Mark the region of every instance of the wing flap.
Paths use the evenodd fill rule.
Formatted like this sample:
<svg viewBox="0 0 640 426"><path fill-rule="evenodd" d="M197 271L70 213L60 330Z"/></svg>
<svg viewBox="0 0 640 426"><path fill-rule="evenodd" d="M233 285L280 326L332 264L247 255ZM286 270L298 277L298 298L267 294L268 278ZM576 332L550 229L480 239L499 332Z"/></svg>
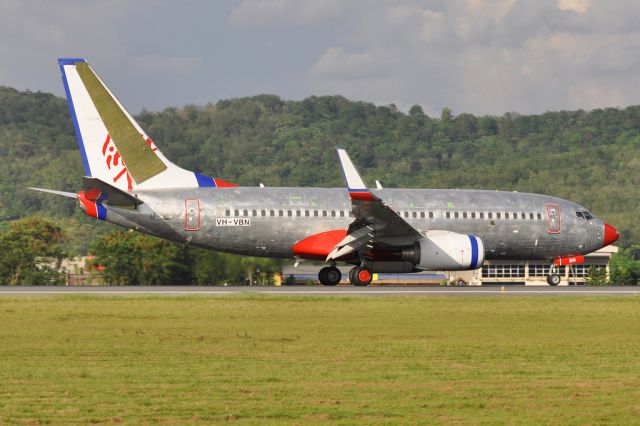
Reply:
<svg viewBox="0 0 640 426"><path fill-rule="evenodd" d="M346 235L332 250L329 254L326 259L328 261L334 260L343 257L369 245L374 238L375 233L373 227L368 226L356 230L351 233Z"/></svg>

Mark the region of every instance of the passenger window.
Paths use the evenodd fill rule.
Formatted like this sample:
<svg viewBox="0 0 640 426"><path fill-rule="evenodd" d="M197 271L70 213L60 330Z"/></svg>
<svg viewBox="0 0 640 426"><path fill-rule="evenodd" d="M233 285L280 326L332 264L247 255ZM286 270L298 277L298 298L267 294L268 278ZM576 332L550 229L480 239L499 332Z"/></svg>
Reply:
<svg viewBox="0 0 640 426"><path fill-rule="evenodd" d="M266 216L266 210L261 210L261 216Z"/></svg>
<svg viewBox="0 0 640 426"><path fill-rule="evenodd" d="M301 212L300 210L296 210L296 216L299 217L301 216Z"/></svg>
<svg viewBox="0 0 640 426"><path fill-rule="evenodd" d="M475 212L471 212L471 218L474 219L476 218L476 214Z"/></svg>
<svg viewBox="0 0 640 426"><path fill-rule="evenodd" d="M413 212L412 216L414 217L412 218L417 218L417 212Z"/></svg>
<svg viewBox="0 0 640 426"><path fill-rule="evenodd" d="M434 216L433 212L430 211L429 213L429 217L431 220Z"/></svg>
<svg viewBox="0 0 640 426"><path fill-rule="evenodd" d="M507 211L504 215L505 220L506 219L509 219L509 214Z"/></svg>
<svg viewBox="0 0 640 426"><path fill-rule="evenodd" d="M314 210L314 216L317 217L318 215L318 210Z"/></svg>
<svg viewBox="0 0 640 426"><path fill-rule="evenodd" d="M501 219L501 214L502 213L498 212L496 214L496 219Z"/></svg>
<svg viewBox="0 0 640 426"><path fill-rule="evenodd" d="M332 217L336 217L336 211L331 211L331 215Z"/></svg>
<svg viewBox="0 0 640 426"><path fill-rule="evenodd" d="M425 217L425 212L423 211L421 212L420 213L420 217L424 219Z"/></svg>
<svg viewBox="0 0 640 426"><path fill-rule="evenodd" d="M463 212L462 217L466 219L467 217L467 212Z"/></svg>
<svg viewBox="0 0 640 426"><path fill-rule="evenodd" d="M450 212L446 212L446 218L449 219L450 219Z"/></svg>
<svg viewBox="0 0 640 426"><path fill-rule="evenodd" d="M492 212L488 212L488 219L492 219L493 217L493 216Z"/></svg>
<svg viewBox="0 0 640 426"><path fill-rule="evenodd" d="M271 217L275 216L275 211L274 210L270 210L270 216L273 216Z"/></svg>
<svg viewBox="0 0 640 426"><path fill-rule="evenodd" d="M533 220L534 218L534 214L532 213L530 213L530 219Z"/></svg>
<svg viewBox="0 0 640 426"><path fill-rule="evenodd" d="M537 213L537 218L538 220L542 220L542 215L541 213Z"/></svg>
<svg viewBox="0 0 640 426"><path fill-rule="evenodd" d="M480 212L479 214L479 218L482 219L484 219L484 212Z"/></svg>
<svg viewBox="0 0 640 426"><path fill-rule="evenodd" d="M458 219L459 218L459 214L458 212L454 212L454 218Z"/></svg>
<svg viewBox="0 0 640 426"><path fill-rule="evenodd" d="M283 210L279 210L279 216L282 217L284 216L284 212Z"/></svg>
<svg viewBox="0 0 640 426"><path fill-rule="evenodd" d="M522 219L526 219L526 214L525 213L521 213L521 217Z"/></svg>
<svg viewBox="0 0 640 426"><path fill-rule="evenodd" d="M237 216L235 217L239 216L239 210L234 210L234 216Z"/></svg>
<svg viewBox="0 0 640 426"><path fill-rule="evenodd" d="M225 212L225 216L229 217L230 215L230 210L226 210Z"/></svg>
<svg viewBox="0 0 640 426"><path fill-rule="evenodd" d="M243 213L244 216L249 216L249 214L248 210L244 210Z"/></svg>
<svg viewBox="0 0 640 426"><path fill-rule="evenodd" d="M322 216L325 217L327 216L327 211L323 210L322 212Z"/></svg>
<svg viewBox="0 0 640 426"><path fill-rule="evenodd" d="M291 216L292 218L293 214L291 210L289 210L288 209L287 214L290 218Z"/></svg>
<svg viewBox="0 0 640 426"><path fill-rule="evenodd" d="M306 217L310 216L310 212L307 210L305 210L305 217Z"/></svg>

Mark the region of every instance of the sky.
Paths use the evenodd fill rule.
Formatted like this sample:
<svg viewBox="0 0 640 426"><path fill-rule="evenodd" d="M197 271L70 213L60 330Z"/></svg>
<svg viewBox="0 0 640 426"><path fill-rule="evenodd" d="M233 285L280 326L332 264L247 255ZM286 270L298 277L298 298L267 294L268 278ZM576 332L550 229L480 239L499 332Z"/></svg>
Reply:
<svg viewBox="0 0 640 426"><path fill-rule="evenodd" d="M450 107L456 115L463 112L497 115L514 111L527 114L547 111L621 107L640 103L640 0L217 0L169 0L104 1L80 0L38 1L30 0L0 0L0 85L64 95L56 59L60 57L84 57L130 111L155 110L267 93L296 101L312 95L339 95L380 105L394 104L404 112L417 103L431 116L438 116L443 107Z"/></svg>

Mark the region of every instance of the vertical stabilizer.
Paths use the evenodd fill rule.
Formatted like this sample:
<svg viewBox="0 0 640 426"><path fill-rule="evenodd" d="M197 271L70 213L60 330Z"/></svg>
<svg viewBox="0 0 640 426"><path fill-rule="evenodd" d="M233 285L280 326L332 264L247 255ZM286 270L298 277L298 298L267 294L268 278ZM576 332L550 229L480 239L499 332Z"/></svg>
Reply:
<svg viewBox="0 0 640 426"><path fill-rule="evenodd" d="M189 188L205 186L229 186L226 182L191 172L181 168L170 162L155 145L144 131L110 91L85 60L80 58L60 58L59 62L66 94L82 157L86 175L102 180L122 190L173 188Z"/></svg>

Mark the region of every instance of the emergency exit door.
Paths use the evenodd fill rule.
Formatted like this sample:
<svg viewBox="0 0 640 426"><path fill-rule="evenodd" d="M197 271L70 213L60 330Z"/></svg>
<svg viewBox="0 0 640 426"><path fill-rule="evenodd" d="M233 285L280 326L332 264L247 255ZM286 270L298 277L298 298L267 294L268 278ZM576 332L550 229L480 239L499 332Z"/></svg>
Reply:
<svg viewBox="0 0 640 426"><path fill-rule="evenodd" d="M560 210L560 206L556 204L547 204L548 222L548 233L560 233L561 227Z"/></svg>
<svg viewBox="0 0 640 426"><path fill-rule="evenodd" d="M198 231L200 227L200 215L199 200L195 199L186 199L185 202L185 227L184 225L186 231Z"/></svg>

